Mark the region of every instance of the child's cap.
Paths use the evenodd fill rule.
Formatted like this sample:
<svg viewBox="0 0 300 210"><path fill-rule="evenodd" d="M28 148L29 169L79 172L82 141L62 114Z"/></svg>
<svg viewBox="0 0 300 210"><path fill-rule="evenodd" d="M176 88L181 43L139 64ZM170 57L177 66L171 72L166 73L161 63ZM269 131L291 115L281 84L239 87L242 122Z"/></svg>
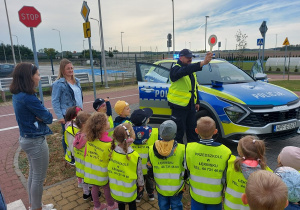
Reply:
<svg viewBox="0 0 300 210"><path fill-rule="evenodd" d="M297 170L298 171L300 171L300 149L299 147L291 146L287 146L283 148L279 155L279 157L280 161L283 166L288 166L293 168Z"/></svg>
<svg viewBox="0 0 300 210"><path fill-rule="evenodd" d="M119 115L121 115L123 111L126 106L130 106L129 105L128 103L124 101L118 100L116 103L114 108L116 113Z"/></svg>
<svg viewBox="0 0 300 210"><path fill-rule="evenodd" d="M105 104L105 100L101 98L97 98L94 102L93 104L93 108L97 111L104 102Z"/></svg>
<svg viewBox="0 0 300 210"><path fill-rule="evenodd" d="M152 109L148 108L143 108L145 109L140 109L134 110L134 112L132 113L130 118L132 123L136 126L140 126L144 124L147 120L147 119L151 117L153 113Z"/></svg>
<svg viewBox="0 0 300 210"><path fill-rule="evenodd" d="M288 200L291 202L298 202L300 199L300 173L296 170L294 168L288 167L279 167L273 172L277 175L282 178L283 181L286 185L288 189Z"/></svg>
<svg viewBox="0 0 300 210"><path fill-rule="evenodd" d="M164 121L160 126L160 136L163 140L168 141L173 140L175 138L177 130L177 126L175 122L171 120L166 120L168 121Z"/></svg>

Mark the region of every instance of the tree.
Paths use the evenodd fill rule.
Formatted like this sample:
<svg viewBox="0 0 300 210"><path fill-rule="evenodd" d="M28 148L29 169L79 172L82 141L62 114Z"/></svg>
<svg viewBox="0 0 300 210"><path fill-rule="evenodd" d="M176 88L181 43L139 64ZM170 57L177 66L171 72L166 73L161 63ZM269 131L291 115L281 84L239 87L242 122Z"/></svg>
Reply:
<svg viewBox="0 0 300 210"><path fill-rule="evenodd" d="M237 43L237 49L238 51L237 56L236 60L237 58L237 63L236 65L240 68L242 68L243 64L244 57L244 53L247 46L247 42L246 40L248 36L247 35L242 33L240 29L239 29L236 34L235 36Z"/></svg>
<svg viewBox="0 0 300 210"><path fill-rule="evenodd" d="M54 48L44 48L44 53L46 53L49 58L51 58L49 57L55 58L55 56L57 53Z"/></svg>

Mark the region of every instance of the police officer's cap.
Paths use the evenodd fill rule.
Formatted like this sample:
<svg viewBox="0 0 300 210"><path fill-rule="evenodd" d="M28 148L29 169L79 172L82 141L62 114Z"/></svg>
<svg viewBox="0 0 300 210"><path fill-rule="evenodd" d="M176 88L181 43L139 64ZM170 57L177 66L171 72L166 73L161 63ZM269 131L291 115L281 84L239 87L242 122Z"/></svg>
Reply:
<svg viewBox="0 0 300 210"><path fill-rule="evenodd" d="M192 52L188 49L184 49L180 51L179 55L180 57L183 56L190 58L194 56L193 55Z"/></svg>

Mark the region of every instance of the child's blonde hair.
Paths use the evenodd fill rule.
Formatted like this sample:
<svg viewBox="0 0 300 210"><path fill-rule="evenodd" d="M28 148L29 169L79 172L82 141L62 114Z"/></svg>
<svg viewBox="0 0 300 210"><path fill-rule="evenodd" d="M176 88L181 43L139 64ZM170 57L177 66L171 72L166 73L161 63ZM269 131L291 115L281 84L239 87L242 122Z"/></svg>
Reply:
<svg viewBox="0 0 300 210"><path fill-rule="evenodd" d="M83 124L85 124L87 120L88 120L91 115L92 114L82 111L77 115L77 116L75 120L76 122L77 127L80 129L84 128L83 127Z"/></svg>
<svg viewBox="0 0 300 210"><path fill-rule="evenodd" d="M115 150L116 143L123 146L123 149L126 154L126 156L128 160L130 159L127 153L128 149L128 145L126 142L126 140L130 138L135 139L135 133L131 124L127 123L124 123L119 125L114 129L113 136L113 140L111 144L111 151L113 152L114 148Z"/></svg>
<svg viewBox="0 0 300 210"><path fill-rule="evenodd" d="M95 139L99 139L106 130L107 128L107 124L108 122L106 113L96 112L92 114L86 122L83 131L86 135L86 139L89 141L94 141Z"/></svg>
<svg viewBox="0 0 300 210"><path fill-rule="evenodd" d="M203 138L206 139L211 138L214 134L215 128L216 130L216 125L215 121L211 118L207 116L205 117L201 117L201 118L197 120L197 127L198 133L202 139Z"/></svg>
<svg viewBox="0 0 300 210"><path fill-rule="evenodd" d="M250 174L246 187L245 192L250 209L257 210L282 210L286 207L288 196L288 191L287 187L283 181L275 174L269 171L265 170L259 170Z"/></svg>
<svg viewBox="0 0 300 210"><path fill-rule="evenodd" d="M266 169L267 165L266 166L265 150L266 150L264 141L262 140L257 139L257 137L249 135L247 135L239 140L237 150L239 154L240 158L238 156L234 163L234 167L236 171L240 171L240 167L243 161L248 159L249 160L257 160L263 170Z"/></svg>

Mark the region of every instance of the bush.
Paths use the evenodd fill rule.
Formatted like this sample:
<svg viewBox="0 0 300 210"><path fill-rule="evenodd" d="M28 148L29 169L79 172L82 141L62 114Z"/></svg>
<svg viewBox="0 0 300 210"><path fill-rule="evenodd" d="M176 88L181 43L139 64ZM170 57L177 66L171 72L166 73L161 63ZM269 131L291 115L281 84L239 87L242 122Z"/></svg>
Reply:
<svg viewBox="0 0 300 210"><path fill-rule="evenodd" d="M276 71L281 71L280 68L279 69L277 66Z"/></svg>
<svg viewBox="0 0 300 210"><path fill-rule="evenodd" d="M268 70L268 71L272 71L271 65Z"/></svg>
<svg viewBox="0 0 300 210"><path fill-rule="evenodd" d="M294 72L298 72L298 68L296 64Z"/></svg>

